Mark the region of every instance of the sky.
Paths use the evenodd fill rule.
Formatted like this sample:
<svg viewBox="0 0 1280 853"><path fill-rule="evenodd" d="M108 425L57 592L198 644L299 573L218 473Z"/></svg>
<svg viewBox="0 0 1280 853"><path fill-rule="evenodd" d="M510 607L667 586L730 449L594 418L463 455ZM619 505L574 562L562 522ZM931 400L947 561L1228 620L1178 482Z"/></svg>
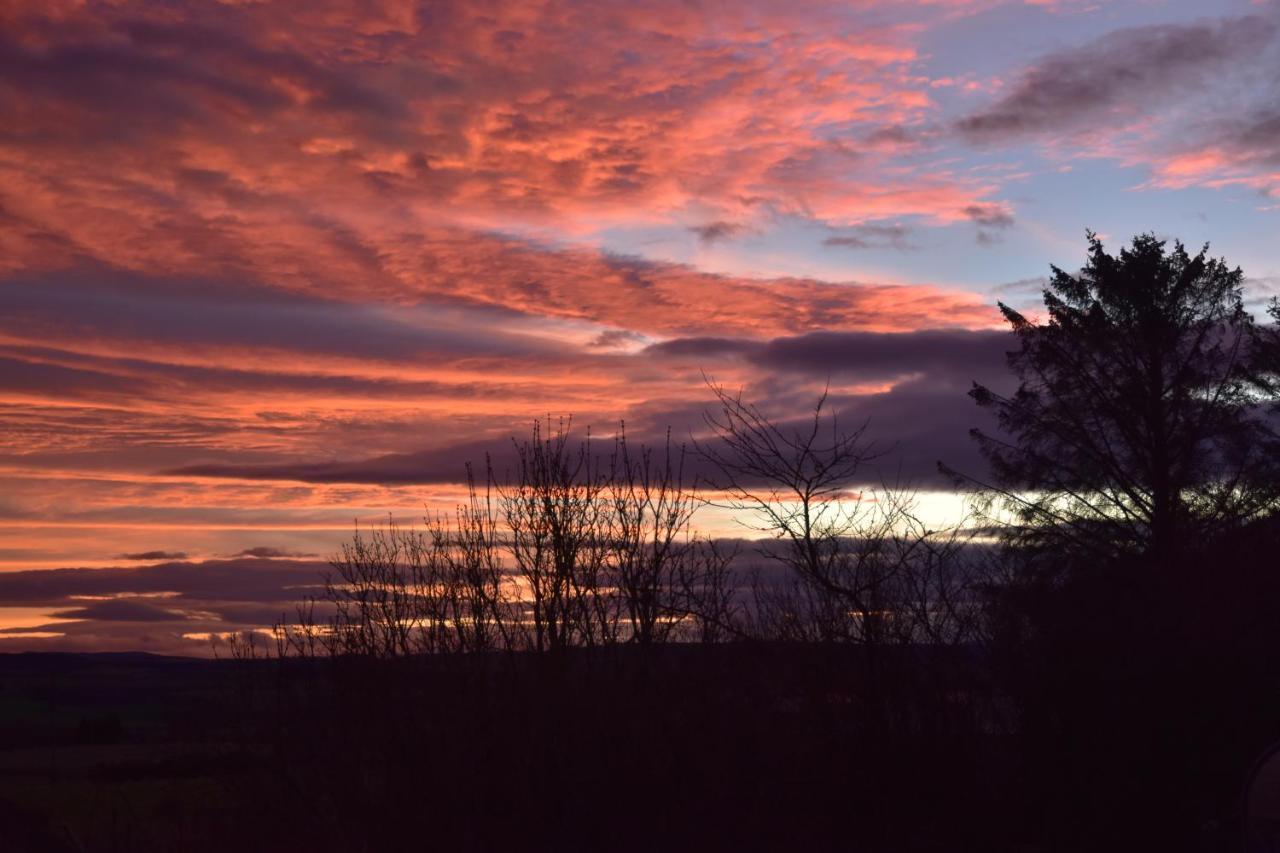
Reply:
<svg viewBox="0 0 1280 853"><path fill-rule="evenodd" d="M867 477L907 479L942 507L954 507L935 463L978 471L967 429L988 424L964 394L973 381L1007 382L998 301L1033 310L1049 266L1078 267L1091 228L1114 248L1140 231L1202 245L1244 269L1256 313L1280 287L1280 3L1243 0L787 0L585 2L322 0L302 5L266 0L6 0L0 13L0 650L73 649L202 653L206 633L269 623L305 591L355 522L414 518L456 499L465 462L502 451L537 418L568 416L604 435L622 420L631 436L696 435L711 398L704 376L737 390L781 420L807 409L825 385L845 422L863 422L886 452Z"/></svg>

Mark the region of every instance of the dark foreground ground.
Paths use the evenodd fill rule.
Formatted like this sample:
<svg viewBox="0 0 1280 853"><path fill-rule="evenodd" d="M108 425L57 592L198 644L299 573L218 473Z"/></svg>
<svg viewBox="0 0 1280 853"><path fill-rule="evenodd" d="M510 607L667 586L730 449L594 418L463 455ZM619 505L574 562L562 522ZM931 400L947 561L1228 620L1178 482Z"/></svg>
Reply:
<svg viewBox="0 0 1280 853"><path fill-rule="evenodd" d="M0 851L461 850L960 850L1239 849L1237 794L1255 754L1249 744L1175 754L1163 740L1133 745L1132 732L1082 732L1074 742L1046 743L1028 734L1020 712L986 682L973 652L904 650L871 657L850 648L730 645L603 649L556 658L514 655L376 663L355 661L205 661L134 655L0 655Z"/></svg>

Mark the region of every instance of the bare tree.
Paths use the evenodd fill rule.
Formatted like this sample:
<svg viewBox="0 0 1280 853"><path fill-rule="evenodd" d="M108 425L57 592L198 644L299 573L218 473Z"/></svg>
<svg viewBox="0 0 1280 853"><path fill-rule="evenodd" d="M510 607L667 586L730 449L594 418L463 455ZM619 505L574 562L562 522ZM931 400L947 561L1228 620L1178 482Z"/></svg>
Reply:
<svg viewBox="0 0 1280 853"><path fill-rule="evenodd" d="M553 428L549 420L544 434L541 423L535 422L531 439L514 442L517 459L516 481L499 489L502 516L510 532L510 552L529 599L534 648L539 651L555 651L575 645L591 645L616 639L617 613L607 600L608 592L602 582L608 554L608 486L606 476L590 449L590 435L576 445L571 439L569 421L561 421Z"/></svg>
<svg viewBox="0 0 1280 853"><path fill-rule="evenodd" d="M468 499L450 516L428 516L425 530L403 529L390 518L385 527L366 532L358 529L331 564L321 603L311 599L300 604L292 621L281 620L275 627L277 654L310 657L321 653L395 657L427 653L480 651L509 646L511 591L504 573L496 517L490 492L480 495L468 469ZM317 602L330 614L326 622L316 619Z"/></svg>
<svg viewBox="0 0 1280 853"><path fill-rule="evenodd" d="M609 468L611 573L617 585L632 641L644 645L665 640L687 614L680 609L678 577L693 558L688 537L689 524L700 502L684 480L685 447L673 447L669 432L659 457L652 448L641 445L634 453L626 440L625 426L620 426Z"/></svg>
<svg viewBox="0 0 1280 853"><path fill-rule="evenodd" d="M738 597L732 566L740 551L736 546L730 547L712 538L695 538L682 552L683 557L676 566L677 602L676 609L691 630L681 634L703 643L711 643L743 638L748 635Z"/></svg>
<svg viewBox="0 0 1280 853"><path fill-rule="evenodd" d="M748 524L774 541L759 551L766 560L791 570L781 580L757 572L752 581L755 627L767 636L795 640L848 640L872 644L909 641L956 641L972 627L967 601L970 585L969 563L963 547L970 537L962 525L932 531L918 518L916 494L903 486L885 484L873 492L855 489L865 465L879 454L865 437L866 423L844 432L823 391L809 418L794 426L781 425L741 397L709 382L721 409L705 417L714 439L697 444L698 451L715 472L708 482L722 505L749 518Z"/></svg>
<svg viewBox="0 0 1280 853"><path fill-rule="evenodd" d="M519 624L513 624L511 611L517 595L504 568L503 553L504 543L499 528L500 521L493 493L492 476L487 477L483 494L477 487L472 466L467 464L467 500L456 507L450 520L436 518L430 529L434 551L443 567L437 595L444 600L446 617L454 633L454 648L459 651L486 651L497 648L513 648L516 644Z"/></svg>
<svg viewBox="0 0 1280 853"><path fill-rule="evenodd" d="M976 542L978 533L963 520L942 529L929 529L913 511L902 514L903 529L897 536L897 549L905 558L896 597L900 605L902 617L899 621L900 638L904 641L929 643L935 645L954 645L978 638L982 627L982 611L979 593L987 566Z"/></svg>
<svg viewBox="0 0 1280 853"><path fill-rule="evenodd" d="M784 620L792 621L803 609L821 621L820 633L826 638L871 638L878 626L879 592L884 580L879 553L892 519L851 488L862 467L877 454L864 437L866 424L843 432L834 412L827 409L827 392L820 396L810 417L796 426L782 426L740 396L709 382L721 410L704 417L716 440L697 444L697 449L715 471L708 483L724 506L752 520L743 522L773 538L780 546L761 549L762 556L791 568L804 587L786 593L783 589L767 590L756 583L757 602L780 605Z"/></svg>
<svg viewBox="0 0 1280 853"><path fill-rule="evenodd" d="M428 515L425 530L403 529L390 520L384 528L356 532L333 563L322 600L303 603L293 624L276 626L280 655L351 654L381 657L526 648L542 651L629 641L644 645L674 640L720 641L752 635L809 641L952 642L970 630L962 538L958 530L930 531L914 515L914 497L902 489L863 494L852 489L862 464L873 456L859 429L846 435L820 398L810 419L799 429L780 426L742 399L715 388L722 412L707 419L720 443L696 446L720 475L709 480L718 500L774 539L759 552L787 570L781 582L757 573L750 587L755 613L746 614L737 549L693 533L693 516L708 499L685 481L686 449L667 438L658 448L630 444L621 424L607 460L593 454L590 435L575 441L568 421L535 423L530 439L514 442L517 467L509 483L499 485L489 464L483 490L467 467L467 497L449 514ZM326 623L316 619L316 604L330 614Z"/></svg>
<svg viewBox="0 0 1280 853"><path fill-rule="evenodd" d="M340 555L331 562L333 572L325 579L325 598L334 608L331 643L336 652L381 657L406 656L437 647L436 637L440 628L439 615L425 604L438 568L430 541L416 531L404 531L389 519L386 527L365 533L357 529L351 540L343 545Z"/></svg>

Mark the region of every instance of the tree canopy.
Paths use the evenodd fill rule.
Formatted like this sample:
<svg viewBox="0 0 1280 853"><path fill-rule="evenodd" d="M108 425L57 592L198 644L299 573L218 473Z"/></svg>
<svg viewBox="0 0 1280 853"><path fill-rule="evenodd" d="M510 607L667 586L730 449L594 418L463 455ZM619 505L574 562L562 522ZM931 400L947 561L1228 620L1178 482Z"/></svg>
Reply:
<svg viewBox="0 0 1280 853"><path fill-rule="evenodd" d="M1007 397L976 382L970 393L978 405L995 413L999 432L971 431L991 467L990 491L1014 519L1005 536L1025 546L1045 546L1094 558L1127 554L1162 555L1258 517L1276 504L1274 435L1265 418L1266 385L1257 325L1242 303L1243 272L1207 255L1208 245L1192 256L1179 241L1167 252L1166 242L1148 234L1137 236L1114 257L1090 231L1087 264L1076 274L1055 267L1043 293L1045 316L1036 320L1002 303L1000 308L1021 345L1007 357L1019 387Z"/></svg>

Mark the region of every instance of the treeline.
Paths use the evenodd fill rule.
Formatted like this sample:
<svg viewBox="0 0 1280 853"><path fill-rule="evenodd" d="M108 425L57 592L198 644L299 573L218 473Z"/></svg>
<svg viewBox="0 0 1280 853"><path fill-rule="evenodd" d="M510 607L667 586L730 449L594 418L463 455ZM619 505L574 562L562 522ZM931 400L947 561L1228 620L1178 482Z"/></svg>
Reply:
<svg viewBox="0 0 1280 853"><path fill-rule="evenodd" d="M496 847L941 850L1237 849L1260 831L1242 808L1241 791L1255 757L1280 736L1280 571L1280 442L1274 429L1280 337L1244 310L1242 271L1145 234L1113 257L1092 234L1085 267L1049 278L1041 321L1002 305L1017 347L1010 354L1011 392L975 385L971 397L996 425L973 433L989 464L986 472L943 469L972 499L972 516L940 531L923 524L910 490L890 484L859 494L878 451L865 424L843 425L824 397L805 418L778 420L719 386L702 435L688 444L633 445L622 430L605 444L549 422L514 444L514 465L469 476L468 500L416 530L389 526L357 533L334 561L325 594L276 626L273 645L237 638L232 653L245 664L244 742L270 745L277 773L265 796L313 823L305 842L387 850L420 832L464 850ZM753 527L756 541L734 543L696 533L706 512L725 512Z"/></svg>
<svg viewBox="0 0 1280 853"><path fill-rule="evenodd" d="M713 386L719 411L707 418L711 438L688 445L666 441L656 447L630 442L622 425L608 442L573 436L569 421L535 423L530 438L513 441L514 470L501 476L488 464L479 480L467 465L467 499L447 514L428 515L425 527L387 525L356 533L333 560L322 597L308 601L273 628L274 646L260 651L284 656L351 655L385 658L440 653L507 651L553 652L620 643L778 641L953 645L977 640L981 602L978 582L991 561L969 527L930 529L918 518L914 494L901 487L851 490L876 452L859 429L844 433L823 395L803 425L780 425L740 397ZM710 509L728 510L760 539L745 543L698 533L698 515ZM232 637L234 654L259 654L258 647Z"/></svg>
<svg viewBox="0 0 1280 853"><path fill-rule="evenodd" d="M233 706L250 764L267 761L261 778L244 782L243 796L271 807L248 813L261 838L321 849L729 849L844 849L856 824L854 849L920 849L990 836L983 824L994 803L986 768L1008 758L1006 745L988 754L981 742L1008 729L1007 713L974 653L986 606L979 587L992 559L966 527L935 531L923 525L907 490L849 491L875 452L860 430L845 432L822 398L802 426L779 424L736 395L717 390L718 411L709 417L710 442L639 446L620 431L605 444L571 434L568 424L535 425L531 437L515 442L511 476L469 477L467 501L416 529L390 525L356 533L333 561L325 594L276 626L271 645L236 638L231 649L242 670ZM734 543L697 533L700 514L720 510L747 521L768 539ZM909 808L927 810L928 821L906 833L895 826Z"/></svg>

